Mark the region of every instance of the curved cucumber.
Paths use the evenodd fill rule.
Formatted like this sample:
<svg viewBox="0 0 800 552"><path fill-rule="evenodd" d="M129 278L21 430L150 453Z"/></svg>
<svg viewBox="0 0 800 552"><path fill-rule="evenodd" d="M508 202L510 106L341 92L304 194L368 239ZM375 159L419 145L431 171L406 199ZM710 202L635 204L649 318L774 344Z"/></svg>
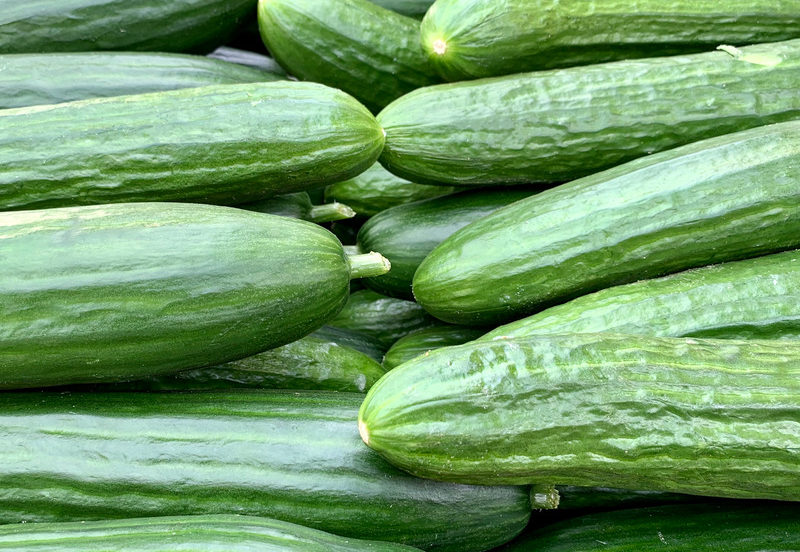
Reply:
<svg viewBox="0 0 800 552"><path fill-rule="evenodd" d="M224 42L255 6L255 0L184 0L180 2L164 2L159 0L35 0L22 2L4 2L0 10L0 54L120 50L207 53Z"/></svg>
<svg viewBox="0 0 800 552"><path fill-rule="evenodd" d="M106 552L110 550L123 550L127 552L151 552L155 550L179 550L183 552L207 552L211 550L224 550L228 552L274 551L301 552L411 552L419 549L398 544L348 539L295 524L261 517L230 515L203 515L53 523L17 524L0 526L0 550L13 550L19 552Z"/></svg>
<svg viewBox="0 0 800 552"><path fill-rule="evenodd" d="M433 315L450 322L472 325L506 322L593 291L700 266L746 258L800 246L800 122L787 122L719 137L660 153L551 189L501 209L451 235L424 260L415 274L413 288L417 300Z"/></svg>
<svg viewBox="0 0 800 552"><path fill-rule="evenodd" d="M188 204L137 203L5 213L0 214L0 235L4 236L0 268L0 302L4 305L0 326L0 389L86 382L126 380L212 365L248 356L299 339L331 319L347 301L349 280L372 268L372 257L346 258L338 240L323 228L307 222L223 207Z"/></svg>
<svg viewBox="0 0 800 552"><path fill-rule="evenodd" d="M442 325L423 329L412 333L398 339L389 349L386 353L383 360L383 367L387 370L392 369L405 362L439 348L454 345L459 345L476 339L485 332L481 329L458 326Z"/></svg>
<svg viewBox="0 0 800 552"><path fill-rule="evenodd" d="M800 481L797 477L800 413L800 344L792 341L749 341L646 337L617 334L569 334L472 343L438 350L390 371L369 392L360 410L359 427L363 440L394 464L418 476L479 484L522 483L613 487L737 498L800 500Z"/></svg>
<svg viewBox="0 0 800 552"><path fill-rule="evenodd" d="M213 86L16 109L0 110L0 209L25 209L134 201L188 201L235 204L333 182L358 174L373 163L383 144L382 131L370 113L349 95L315 83L279 82Z"/></svg>
<svg viewBox="0 0 800 552"><path fill-rule="evenodd" d="M509 204L529 196L536 192L523 188L490 190L473 190L419 201L390 208L369 219L361 228L358 234L358 245L362 251L378 251L390 260L392 267L390 272L382 276L363 280L368 287L386 295L412 299L412 279L420 263L436 246L457 230Z"/></svg>
<svg viewBox="0 0 800 552"><path fill-rule="evenodd" d="M347 205L336 202L318 205L313 205L307 192L297 192L290 194L284 194L256 202L241 205L237 207L244 209L264 213L291 217L318 223L347 219L354 217L356 213Z"/></svg>
<svg viewBox="0 0 800 552"><path fill-rule="evenodd" d="M367 0L263 0L259 2L259 27L266 46L279 63L299 79L320 82L350 93L375 112L410 91L440 81L420 45L419 22L378 6Z"/></svg>
<svg viewBox="0 0 800 552"><path fill-rule="evenodd" d="M752 338L768 339L775 338L800 339L800 251L790 251L776 254L696 269L653 280L644 280L622 286L611 287L550 308L531 316L496 328L480 339L509 338L558 333L582 333L609 332L661 336L694 336L747 339Z"/></svg>
<svg viewBox="0 0 800 552"><path fill-rule="evenodd" d="M225 46L221 46L207 55L207 57L254 68L262 70L278 76L284 76L287 74L274 59L265 55L256 52ZM256 24L256 33L258 32Z"/></svg>
<svg viewBox="0 0 800 552"><path fill-rule="evenodd" d="M454 193L457 187L416 184L400 178L387 171L377 162L364 172L348 180L329 185L325 189L325 201L341 201L355 210L359 215L372 216L384 210L395 206Z"/></svg>
<svg viewBox="0 0 800 552"><path fill-rule="evenodd" d="M389 465L360 441L356 426L357 410L363 394L237 390L232 392L99 394L17 393L0 394L0 436L6 444L0 451L0 520L4 523L106 519L125 517L225 513L266 516L349 537L396 542L436 551L481 551L506 542L523 529L531 513L527 487L468 486L417 479Z"/></svg>
<svg viewBox="0 0 800 552"><path fill-rule="evenodd" d="M383 347L376 342L372 337L360 332L353 330L348 330L325 325L309 335L348 348L353 349L362 353L376 361L381 362L384 352ZM351 289L353 283L357 282L357 280L351 280Z"/></svg>
<svg viewBox="0 0 800 552"><path fill-rule="evenodd" d="M592 64L615 60L662 56L711 50L721 44L742 45L786 40L800 37L800 1L748 0L704 0L689 2L682 0L641 0L634 3L617 0L566 3L553 0L437 0L422 22L421 32L423 46L440 75L451 81L494 76L575 65Z"/></svg>
<svg viewBox="0 0 800 552"><path fill-rule="evenodd" d="M800 96L794 93L800 84L800 40L748 46L742 49L691 55L626 61L434 86L414 91L389 105L377 118L386 133L386 145L380 161L391 172L415 182L472 185L559 182L585 176L636 158L707 138L800 117Z"/></svg>

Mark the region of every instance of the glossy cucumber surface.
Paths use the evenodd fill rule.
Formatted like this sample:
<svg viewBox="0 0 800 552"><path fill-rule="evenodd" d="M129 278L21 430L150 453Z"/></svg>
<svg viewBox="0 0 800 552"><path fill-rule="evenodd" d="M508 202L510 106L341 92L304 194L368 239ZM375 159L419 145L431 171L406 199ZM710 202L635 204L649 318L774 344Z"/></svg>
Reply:
<svg viewBox="0 0 800 552"><path fill-rule="evenodd" d="M386 370L393 369L401 364L433 350L448 346L463 344L476 339L484 334L482 329L450 325L442 325L416 331L398 339L385 354L382 364Z"/></svg>
<svg viewBox="0 0 800 552"><path fill-rule="evenodd" d="M269 72L276 75L285 76L285 70L272 58L256 51L244 50L227 46L221 46L212 52L206 55L211 58L254 68ZM258 33L257 24L256 26L256 34Z"/></svg>

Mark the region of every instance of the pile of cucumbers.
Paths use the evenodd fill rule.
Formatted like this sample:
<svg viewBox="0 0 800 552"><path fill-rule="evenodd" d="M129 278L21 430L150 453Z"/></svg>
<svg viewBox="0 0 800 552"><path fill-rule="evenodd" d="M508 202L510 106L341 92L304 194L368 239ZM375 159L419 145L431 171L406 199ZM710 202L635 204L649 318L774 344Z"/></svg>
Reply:
<svg viewBox="0 0 800 552"><path fill-rule="evenodd" d="M679 551L780 552L800 549L800 0L181 0L40 0L0 4L0 547L0 551L292 551L577 552Z"/></svg>

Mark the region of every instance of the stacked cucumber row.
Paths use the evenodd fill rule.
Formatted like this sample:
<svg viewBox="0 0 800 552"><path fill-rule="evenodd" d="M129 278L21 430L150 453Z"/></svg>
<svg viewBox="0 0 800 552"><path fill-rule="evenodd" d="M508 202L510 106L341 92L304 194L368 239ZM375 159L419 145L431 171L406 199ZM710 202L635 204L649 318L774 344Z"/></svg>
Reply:
<svg viewBox="0 0 800 552"><path fill-rule="evenodd" d="M0 7L0 441L0 550L380 551L610 551L649 550L776 552L800 548L800 83L800 0L665 1L445 0L41 0Z"/></svg>

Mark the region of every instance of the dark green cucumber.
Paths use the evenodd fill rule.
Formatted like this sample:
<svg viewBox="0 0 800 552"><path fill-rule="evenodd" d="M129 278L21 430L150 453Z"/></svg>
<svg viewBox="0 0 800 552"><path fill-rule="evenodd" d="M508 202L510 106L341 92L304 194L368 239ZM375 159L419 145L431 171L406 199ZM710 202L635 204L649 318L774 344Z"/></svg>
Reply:
<svg viewBox="0 0 800 552"><path fill-rule="evenodd" d="M400 338L389 348L383 359L383 365L386 370L392 369L407 361L436 349L453 345L459 345L477 339L485 332L481 329L459 326L443 325L423 329L412 333Z"/></svg>
<svg viewBox="0 0 800 552"><path fill-rule="evenodd" d="M224 42L239 24L255 8L256 0L185 0L178 2L165 2L158 0L34 0L21 2L4 2L0 10L0 54L120 50L207 53Z"/></svg>
<svg viewBox="0 0 800 552"><path fill-rule="evenodd" d="M422 263L414 276L414 296L431 314L449 322L473 325L508 322L544 308L603 288L705 265L757 256L800 246L800 121L762 127L703 141L651 156L554 188L513 204L459 230L436 248Z"/></svg>
<svg viewBox="0 0 800 552"><path fill-rule="evenodd" d="M272 58L260 53L247 50L243 50L226 46L221 46L207 55L211 58L254 68L276 75L285 76L285 70Z"/></svg>
<svg viewBox="0 0 800 552"><path fill-rule="evenodd" d="M299 79L320 82L345 91L357 98L376 113L395 99L417 88L436 83L439 79L421 47L418 21L380 7L367 0L261 0L257 12L263 40L270 52L283 67Z"/></svg>
<svg viewBox="0 0 800 552"><path fill-rule="evenodd" d="M256 202L240 205L239 208L265 213L291 217L318 223L347 219L354 217L356 213L348 206L342 203L335 202L318 205L313 205L307 192L297 192L290 194L284 194Z"/></svg>
<svg viewBox="0 0 800 552"><path fill-rule="evenodd" d="M0 235L4 237L0 257L0 302L4 307L0 326L0 389L101 381L121 381L212 365L248 356L296 340L321 326L339 311L347 300L349 279L380 271L381 258L346 257L338 240L325 229L308 222L223 207L173 203L137 203L0 213Z"/></svg>
<svg viewBox="0 0 800 552"><path fill-rule="evenodd" d="M283 81L278 82L214 86L5 110L0 110L0 209L25 209L134 201L191 201L228 204L238 204L341 180L359 173L372 165L383 144L382 131L370 113L354 99L337 90L316 84Z"/></svg>
<svg viewBox="0 0 800 552"><path fill-rule="evenodd" d="M706 138L800 117L800 95L795 94L800 82L800 40L763 44L730 51L625 61L428 87L411 93L389 105L377 118L388 136L380 162L396 175L421 183L441 182L456 185L510 184L532 182L558 182L585 176L642 156Z"/></svg>
<svg viewBox="0 0 800 552"><path fill-rule="evenodd" d="M333 318L326 323L330 326L360 332L369 336L386 351L401 337L418 330L443 324L428 315L420 305L412 301L388 297L371 290L360 290L351 294L344 308Z"/></svg>
<svg viewBox="0 0 800 552"><path fill-rule="evenodd" d="M228 515L202 515L52 523L17 524L0 526L0 550L13 550L19 552L107 552L111 550L130 552L151 552L155 550L179 550L183 552L207 552L211 550L224 550L228 552L277 551L318 552L411 552L419 549L398 544L350 539L294 524L263 517Z"/></svg>
<svg viewBox="0 0 800 552"><path fill-rule="evenodd" d="M325 189L325 201L339 201L343 202L355 210L359 215L372 216L384 210L395 206L454 193L459 189L449 186L443 186L416 184L397 177L376 163L364 172L348 180L329 185Z"/></svg>
<svg viewBox="0 0 800 552"><path fill-rule="evenodd" d="M593 2L561 2L554 0L437 0L422 22L421 31L423 46L440 75L451 81L510 74L552 68L599 63L616 60L684 54L711 50L721 44L743 45L787 40L800 37L800 0L746 0L704 0L689 2L682 0L640 0L634 3L622 0L597 0Z"/></svg>
<svg viewBox="0 0 800 552"><path fill-rule="evenodd" d="M709 340L636 336L620 334L568 334L471 343L437 350L388 372L368 393L360 412L359 427L363 440L397 466L420 477L481 484L522 483L612 487L675 492L719 497L800 500L800 478L796 477L800 444L800 343L793 341L757 340Z"/></svg>
<svg viewBox="0 0 800 552"><path fill-rule="evenodd" d="M0 523L105 519L147 516L230 513L271 517L348 537L396 542L436 551L481 551L506 542L523 529L531 513L527 487L464 486L417 479L391 466L359 441L356 418L363 394L237 390L232 392L99 394L15 393L0 394L0 437L5 444L0 450Z"/></svg>
<svg viewBox="0 0 800 552"><path fill-rule="evenodd" d="M377 343L373 338L363 333L353 330L348 330L325 325L309 335L361 352L376 361L381 362L384 352L383 347ZM353 284L357 280L351 280L351 289Z"/></svg>
<svg viewBox="0 0 800 552"><path fill-rule="evenodd" d="M398 13L412 17L421 18L433 3L433 0L369 0L373 3Z"/></svg>
<svg viewBox="0 0 800 552"><path fill-rule="evenodd" d="M640 491L607 487L583 487L568 485L556 486L559 497L558 509L566 511L583 510L587 511L591 510L595 511L612 509L637 508L675 503L683 503L703 501L708 501L708 497L701 497L693 495L655 491Z"/></svg>
<svg viewBox="0 0 800 552"><path fill-rule="evenodd" d="M386 295L412 299L412 279L420 263L436 246L457 230L509 204L529 196L535 191L523 188L490 190L475 190L423 200L390 208L369 219L361 228L358 235L358 245L364 251L378 251L391 261L392 270L383 276L363 280L368 287Z"/></svg>
<svg viewBox="0 0 800 552"><path fill-rule="evenodd" d="M776 254L701 268L651 280L646 280L602 290L550 308L529 317L499 327L485 335L482 339L491 339L560 333L608 332L662 336L692 336L747 339L751 338L768 339L777 338L800 339L800 251L789 251Z"/></svg>
<svg viewBox="0 0 800 552"><path fill-rule="evenodd" d="M667 552L785 552L800 549L800 507L795 504L765 503L743 503L739 504L714 504L676 505L601 513L574 518L541 528L534 528L501 550L507 552L633 552L662 550Z"/></svg>
<svg viewBox="0 0 800 552"><path fill-rule="evenodd" d="M113 52L92 52L88 53L26 54L0 55L0 109L59 103L95 98L145 93L222 84L237 84L281 80L280 75L204 57L179 54Z"/></svg>

